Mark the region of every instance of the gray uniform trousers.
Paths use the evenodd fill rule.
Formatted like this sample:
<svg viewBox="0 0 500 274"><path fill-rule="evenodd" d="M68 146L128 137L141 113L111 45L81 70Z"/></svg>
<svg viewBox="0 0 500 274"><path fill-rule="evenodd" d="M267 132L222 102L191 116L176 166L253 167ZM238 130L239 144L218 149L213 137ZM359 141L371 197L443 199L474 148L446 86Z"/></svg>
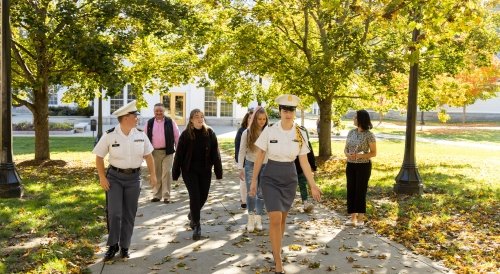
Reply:
<svg viewBox="0 0 500 274"><path fill-rule="evenodd" d="M112 169L108 169L107 178L110 184L110 188L106 193L108 217L108 231L109 233L107 243L108 246L112 246L118 243L122 248L129 248L133 231L134 223L137 210L140 191L140 172L136 172L132 174L121 173Z"/></svg>

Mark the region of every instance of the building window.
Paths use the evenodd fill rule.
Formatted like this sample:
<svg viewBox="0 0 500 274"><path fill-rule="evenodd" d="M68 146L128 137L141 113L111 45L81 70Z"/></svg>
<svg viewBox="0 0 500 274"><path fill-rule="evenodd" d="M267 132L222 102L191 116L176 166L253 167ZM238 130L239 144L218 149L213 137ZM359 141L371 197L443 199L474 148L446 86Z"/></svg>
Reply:
<svg viewBox="0 0 500 274"><path fill-rule="evenodd" d="M48 104L52 106L54 106L58 105L58 96L59 86L55 85L49 88L49 100Z"/></svg>
<svg viewBox="0 0 500 274"><path fill-rule="evenodd" d="M128 103L136 99L136 97L132 92L133 90L133 86L130 84L128 84L127 87L127 103Z"/></svg>
<svg viewBox="0 0 500 274"><path fill-rule="evenodd" d="M111 114L122 106L123 106L123 92L119 92L119 93L115 95L110 97L110 114Z"/></svg>
<svg viewBox="0 0 500 274"><path fill-rule="evenodd" d="M214 91L209 89L205 88L205 99L204 108L205 110L204 115L208 117L208 116L212 117L216 117L217 115L217 99L215 96Z"/></svg>
<svg viewBox="0 0 500 274"><path fill-rule="evenodd" d="M226 100L221 100L220 105L220 117L232 117L233 115L233 104L229 102L224 101Z"/></svg>
<svg viewBox="0 0 500 274"><path fill-rule="evenodd" d="M162 96L162 103L165 109L165 113L168 114L172 113L171 112L170 103L170 94L167 94Z"/></svg>

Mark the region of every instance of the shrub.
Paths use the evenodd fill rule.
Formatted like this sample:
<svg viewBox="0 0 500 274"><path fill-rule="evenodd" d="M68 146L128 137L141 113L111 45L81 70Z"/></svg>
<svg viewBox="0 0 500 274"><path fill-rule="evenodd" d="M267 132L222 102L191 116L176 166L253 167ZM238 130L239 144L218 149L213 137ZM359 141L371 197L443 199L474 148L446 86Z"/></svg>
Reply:
<svg viewBox="0 0 500 274"><path fill-rule="evenodd" d="M63 123L49 123L49 130L64 131L72 130L73 128L73 123L65 122L61 122Z"/></svg>
<svg viewBox="0 0 500 274"><path fill-rule="evenodd" d="M73 129L73 124L68 122L65 122L61 123L49 123L49 130L56 131L68 131ZM35 131L34 126L32 123L28 122L21 122L17 124L13 124L13 130L16 131Z"/></svg>
<svg viewBox="0 0 500 274"><path fill-rule="evenodd" d="M94 114L94 110L92 106L88 106L83 108L81 107L77 107L75 108L67 106L49 106L49 116L91 116Z"/></svg>
<svg viewBox="0 0 500 274"><path fill-rule="evenodd" d="M21 122L17 124L13 124L12 128L16 131L29 131L34 130L34 127L32 123L26 122Z"/></svg>
<svg viewBox="0 0 500 274"><path fill-rule="evenodd" d="M278 110L267 108L269 109L266 109L269 119L280 119L279 111Z"/></svg>

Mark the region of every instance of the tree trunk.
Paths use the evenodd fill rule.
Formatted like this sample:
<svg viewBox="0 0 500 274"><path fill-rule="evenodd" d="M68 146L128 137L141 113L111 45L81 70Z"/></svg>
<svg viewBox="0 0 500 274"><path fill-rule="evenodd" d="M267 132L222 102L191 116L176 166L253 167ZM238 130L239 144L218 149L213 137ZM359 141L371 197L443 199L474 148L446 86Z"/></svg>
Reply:
<svg viewBox="0 0 500 274"><path fill-rule="evenodd" d="M424 116L424 111L421 111L421 118L420 125L425 125Z"/></svg>
<svg viewBox="0 0 500 274"><path fill-rule="evenodd" d="M305 125L305 112L302 108L300 111L301 115L301 126L304 127Z"/></svg>
<svg viewBox="0 0 500 274"><path fill-rule="evenodd" d="M464 125L466 121L466 105L464 105L463 107L463 111L462 122Z"/></svg>
<svg viewBox="0 0 500 274"><path fill-rule="evenodd" d="M48 85L43 85L40 91L35 93L35 100L34 105L33 120L35 131L35 160L41 161L50 159L49 140L49 132L48 109Z"/></svg>
<svg viewBox="0 0 500 274"><path fill-rule="evenodd" d="M332 104L332 99L326 99L318 102L320 113L320 120L319 149L319 157L329 157L332 155L331 144L331 126Z"/></svg>

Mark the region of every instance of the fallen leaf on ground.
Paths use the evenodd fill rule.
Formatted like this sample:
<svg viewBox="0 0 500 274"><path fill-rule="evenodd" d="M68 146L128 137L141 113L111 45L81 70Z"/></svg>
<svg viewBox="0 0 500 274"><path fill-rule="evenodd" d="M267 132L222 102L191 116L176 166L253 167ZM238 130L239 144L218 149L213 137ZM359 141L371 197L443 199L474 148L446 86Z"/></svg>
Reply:
<svg viewBox="0 0 500 274"><path fill-rule="evenodd" d="M289 250L294 251L301 251L302 249L303 248L299 245L291 244L293 245L290 245L288 246Z"/></svg>

